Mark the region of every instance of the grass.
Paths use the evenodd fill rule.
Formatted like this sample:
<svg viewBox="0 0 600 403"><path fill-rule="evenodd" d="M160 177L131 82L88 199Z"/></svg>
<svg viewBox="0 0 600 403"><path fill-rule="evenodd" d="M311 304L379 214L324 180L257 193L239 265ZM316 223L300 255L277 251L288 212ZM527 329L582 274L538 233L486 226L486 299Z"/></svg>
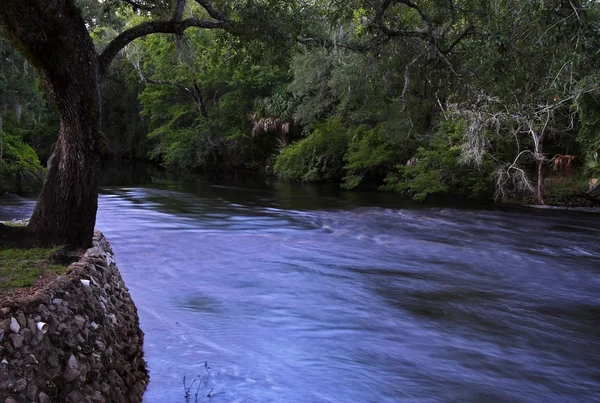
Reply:
<svg viewBox="0 0 600 403"><path fill-rule="evenodd" d="M11 221L0 221L0 224L3 224L7 226L14 227L24 227L27 225L25 221L20 221L15 220Z"/></svg>
<svg viewBox="0 0 600 403"><path fill-rule="evenodd" d="M30 249L8 248L0 249L0 294L4 293L13 289L32 286L42 277L48 274L64 274L67 270L67 266L55 264L52 259L53 254L62 248L60 247L52 248L36 248Z"/></svg>

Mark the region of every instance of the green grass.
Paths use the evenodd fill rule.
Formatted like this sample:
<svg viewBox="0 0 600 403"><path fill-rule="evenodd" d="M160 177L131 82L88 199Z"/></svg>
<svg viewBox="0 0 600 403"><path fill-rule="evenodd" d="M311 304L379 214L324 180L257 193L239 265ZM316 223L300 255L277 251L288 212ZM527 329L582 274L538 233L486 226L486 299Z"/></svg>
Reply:
<svg viewBox="0 0 600 403"><path fill-rule="evenodd" d="M6 249L0 249L0 293L9 291L15 288L28 287L34 285L39 278L50 273L64 274L67 270L67 266L58 265L53 263L51 257L61 247L45 248L23 249L14 248Z"/></svg>
<svg viewBox="0 0 600 403"><path fill-rule="evenodd" d="M1 224L12 227L25 227L27 224L25 222L21 221L0 221L0 225Z"/></svg>

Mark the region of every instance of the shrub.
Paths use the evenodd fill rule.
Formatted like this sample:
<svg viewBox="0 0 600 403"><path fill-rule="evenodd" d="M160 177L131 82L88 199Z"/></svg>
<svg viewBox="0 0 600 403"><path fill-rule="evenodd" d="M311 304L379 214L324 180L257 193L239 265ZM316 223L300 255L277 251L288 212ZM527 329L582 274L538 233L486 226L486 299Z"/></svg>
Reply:
<svg viewBox="0 0 600 403"><path fill-rule="evenodd" d="M324 181L339 181L343 178L344 157L348 149L350 134L343 126L340 120L335 117L325 122L316 125L315 129L309 136L282 149L275 162L274 171L286 180L291 180L307 182Z"/></svg>
<svg viewBox="0 0 600 403"><path fill-rule="evenodd" d="M391 170L392 170L397 162L401 160L402 154L406 152L404 145L384 132L380 125L372 129L362 125L353 131L348 149L345 158L346 164L344 168L346 173L342 187L352 189L358 186L367 177L382 179Z"/></svg>
<svg viewBox="0 0 600 403"><path fill-rule="evenodd" d="M415 164L411 166L399 165L384 179L385 184L382 189L406 194L419 201L425 200L433 196L448 196L479 200L490 199L493 191L489 179L493 166L491 160L485 160L481 168L474 168L460 162L461 150L461 143L464 131L463 123L455 121L441 121L432 140L424 147L419 148L414 158Z"/></svg>

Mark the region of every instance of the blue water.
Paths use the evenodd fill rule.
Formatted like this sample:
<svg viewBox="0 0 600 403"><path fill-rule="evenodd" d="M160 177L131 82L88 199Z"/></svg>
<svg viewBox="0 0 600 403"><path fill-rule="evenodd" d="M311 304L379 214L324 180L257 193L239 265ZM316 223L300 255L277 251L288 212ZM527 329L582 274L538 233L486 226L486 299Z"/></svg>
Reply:
<svg viewBox="0 0 600 403"><path fill-rule="evenodd" d="M110 239L120 269L139 310L151 380L143 402L184 402L183 377L207 376L198 393L198 401L248 402L600 402L600 215L580 212L420 207L405 205L378 194L363 195L289 187L264 188L201 185L192 187L172 186L116 187L102 189L96 226ZM0 203L0 218L24 217L33 209L31 199L6 199ZM204 362L212 368L209 376Z"/></svg>

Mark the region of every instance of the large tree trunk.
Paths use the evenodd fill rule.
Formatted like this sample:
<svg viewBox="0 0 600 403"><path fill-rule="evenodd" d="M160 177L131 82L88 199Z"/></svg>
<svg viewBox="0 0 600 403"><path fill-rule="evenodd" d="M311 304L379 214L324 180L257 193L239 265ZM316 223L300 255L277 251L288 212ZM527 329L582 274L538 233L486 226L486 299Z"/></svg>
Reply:
<svg viewBox="0 0 600 403"><path fill-rule="evenodd" d="M100 137L100 77L98 59L92 42L80 13L71 0L0 0L0 22L6 34L18 50L35 66L55 101L60 118L60 131L53 155L49 159L45 181L29 225L30 229L41 239L49 243L63 244L75 247L91 247L97 207L98 163L98 141Z"/></svg>

